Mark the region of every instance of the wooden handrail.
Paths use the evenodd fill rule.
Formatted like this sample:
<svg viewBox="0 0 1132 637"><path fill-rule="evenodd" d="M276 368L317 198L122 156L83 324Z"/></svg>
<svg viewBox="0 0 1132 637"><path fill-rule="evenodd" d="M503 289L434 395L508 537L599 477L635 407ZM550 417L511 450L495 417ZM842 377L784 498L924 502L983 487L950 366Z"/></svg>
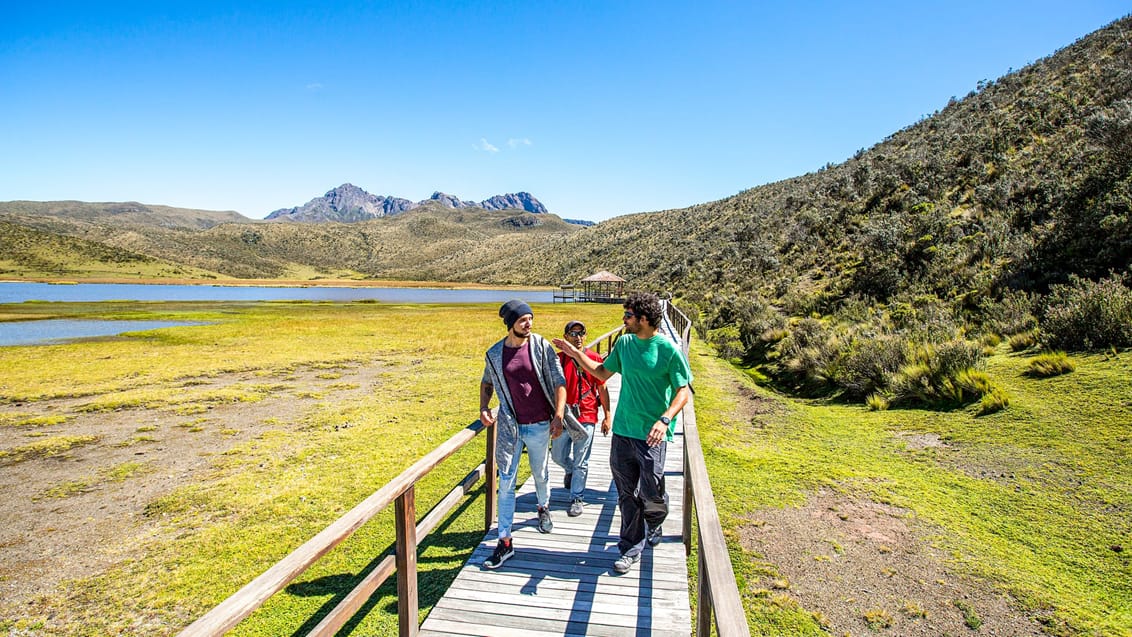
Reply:
<svg viewBox="0 0 1132 637"><path fill-rule="evenodd" d="M712 618L719 637L749 637L750 633L722 528L705 463L697 426L693 395L682 410L683 424L684 503L682 528L686 554L691 554L693 509L699 533L697 545L697 635L706 636L711 634ZM683 353L689 355L691 320L670 302L666 301L664 305L666 318L680 336Z"/></svg>
<svg viewBox="0 0 1132 637"><path fill-rule="evenodd" d="M398 607L400 635L408 636L417 634L418 611L416 587L416 542L428 534L482 475L487 478L487 494L489 515L485 516L485 533L494 521L494 448L495 428L490 428L487 438L485 462L434 507L419 526L415 524L415 484L486 428L477 420L453 436L273 566L182 631L180 637L216 636L228 631L258 608L268 599L303 573L320 558L391 504L396 503L397 536L395 554L384 561L347 596L339 606L313 630L312 634L332 634L343 625L396 568L398 579ZM352 606L352 612L342 612Z"/></svg>

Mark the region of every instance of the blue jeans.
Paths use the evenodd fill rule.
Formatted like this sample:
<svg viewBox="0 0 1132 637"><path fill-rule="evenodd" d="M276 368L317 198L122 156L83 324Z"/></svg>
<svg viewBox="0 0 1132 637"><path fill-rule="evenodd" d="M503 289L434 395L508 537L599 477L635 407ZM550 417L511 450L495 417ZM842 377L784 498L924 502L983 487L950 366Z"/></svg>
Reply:
<svg viewBox="0 0 1132 637"><path fill-rule="evenodd" d="M581 498L585 489L588 472L588 467L595 430L595 423L580 423L586 428L587 437L575 443L566 431L552 441L552 458L556 464L564 469L565 473L572 474L571 489L571 498Z"/></svg>
<svg viewBox="0 0 1132 637"><path fill-rule="evenodd" d="M519 438L509 466L498 466L498 525L500 538L510 537L516 503L515 484L524 445L527 449L531 473L535 480L537 501L540 507L548 507L549 501L548 474L548 449L550 438L550 425L548 421L526 425L518 425Z"/></svg>

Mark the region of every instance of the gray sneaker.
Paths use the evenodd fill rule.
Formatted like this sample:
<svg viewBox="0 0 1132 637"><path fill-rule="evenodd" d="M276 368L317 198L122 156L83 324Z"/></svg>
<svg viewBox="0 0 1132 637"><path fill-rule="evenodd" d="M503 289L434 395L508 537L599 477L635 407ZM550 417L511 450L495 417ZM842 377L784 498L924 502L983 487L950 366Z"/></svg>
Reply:
<svg viewBox="0 0 1132 637"><path fill-rule="evenodd" d="M577 497L572 500L567 513L571 517L575 517L580 516L583 512L584 503L580 497Z"/></svg>
<svg viewBox="0 0 1132 637"><path fill-rule="evenodd" d="M634 556L624 555L620 556L613 564L613 569L616 573L623 574L629 572L634 564L640 559L639 554Z"/></svg>
<svg viewBox="0 0 1132 637"><path fill-rule="evenodd" d="M538 530L542 533L547 534L552 532L553 528L553 522L551 518L549 510L545 507L538 507Z"/></svg>
<svg viewBox="0 0 1132 637"><path fill-rule="evenodd" d="M648 528L646 535L646 539L647 543L650 547L654 547L661 543L663 534L662 527L658 525L656 528Z"/></svg>

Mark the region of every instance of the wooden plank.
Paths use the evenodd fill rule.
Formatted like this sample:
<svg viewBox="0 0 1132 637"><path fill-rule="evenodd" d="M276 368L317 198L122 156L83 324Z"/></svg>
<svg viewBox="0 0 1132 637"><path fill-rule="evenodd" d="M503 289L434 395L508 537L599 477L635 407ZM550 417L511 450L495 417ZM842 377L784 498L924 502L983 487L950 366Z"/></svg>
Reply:
<svg viewBox="0 0 1132 637"><path fill-rule="evenodd" d="M540 618L518 617L465 610L455 611L443 608L435 608L432 612L437 614L437 619L465 625L461 630L471 629L478 634L495 636L508 634L505 629L517 629L528 632L522 634L544 636L549 635L592 635L602 637L623 637L627 635L648 635L652 637L687 637L690 630L686 627L682 629L655 628L648 622L641 623L634 627L612 626L601 624L592 624L581 621L562 621Z"/></svg>

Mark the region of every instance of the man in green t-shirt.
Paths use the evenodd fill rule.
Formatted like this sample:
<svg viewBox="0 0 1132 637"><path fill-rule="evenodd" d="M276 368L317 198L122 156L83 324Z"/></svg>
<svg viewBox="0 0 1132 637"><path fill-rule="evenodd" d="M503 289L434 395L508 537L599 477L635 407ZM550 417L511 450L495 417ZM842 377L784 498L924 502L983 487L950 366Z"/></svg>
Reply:
<svg viewBox="0 0 1132 637"><path fill-rule="evenodd" d="M615 412L609 462L618 493L618 504L622 519L618 546L620 556L613 566L614 572L626 574L639 559L645 545L655 546L663 539L661 526L668 514L668 497L665 491L664 470L667 442L672 440L676 425L676 417L691 396L690 385L692 376L687 360L674 342L657 331L662 318L661 303L655 294L633 293L624 303L625 334L618 339L603 363L594 362L579 349L563 339L555 338L553 343L594 377L604 381L617 372L622 375L620 395Z"/></svg>

